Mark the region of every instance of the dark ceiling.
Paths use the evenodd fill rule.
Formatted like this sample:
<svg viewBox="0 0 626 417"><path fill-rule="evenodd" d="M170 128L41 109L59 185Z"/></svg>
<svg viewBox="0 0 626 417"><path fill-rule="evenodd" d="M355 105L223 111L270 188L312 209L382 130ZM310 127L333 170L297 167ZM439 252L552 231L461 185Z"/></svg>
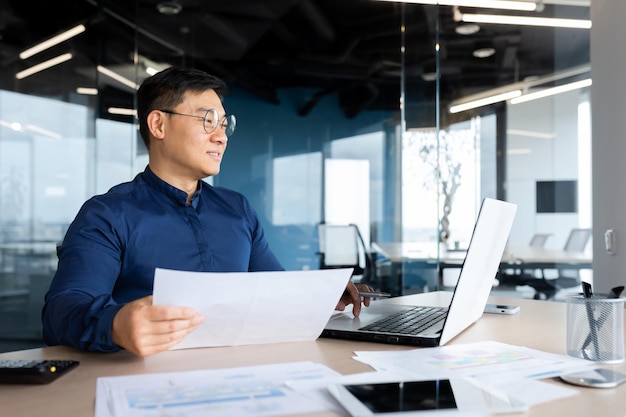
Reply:
<svg viewBox="0 0 626 417"><path fill-rule="evenodd" d="M141 57L157 63L192 65L209 71L269 102L278 103L278 89L293 87L311 88L311 99L297 110L305 116L322 96L336 94L348 118L366 109L398 109L403 67L406 81L407 100L433 103L436 91L436 82L425 78L436 69L435 43L439 42L440 91L442 103L473 93L589 62L589 30L485 25L474 35L459 35L454 29L460 24L453 19L453 8L394 3L372 0L177 0L182 9L175 15L164 15L156 9L161 0L74 0L48 1L0 0L1 61L4 68L21 68L36 62L22 62L16 57L20 51L78 23L86 23L88 30L71 41L71 47L81 52L91 64L104 63L109 66L132 64L135 43ZM589 9L584 7L556 6L548 4L542 13L525 13L532 15L589 18ZM493 47L497 53L488 58L474 58L472 51L481 47ZM403 57L400 50L403 44L407 46ZM494 10L472 9L494 14ZM404 35L400 29L403 23L406 28ZM137 24L139 35L132 27Z"/></svg>

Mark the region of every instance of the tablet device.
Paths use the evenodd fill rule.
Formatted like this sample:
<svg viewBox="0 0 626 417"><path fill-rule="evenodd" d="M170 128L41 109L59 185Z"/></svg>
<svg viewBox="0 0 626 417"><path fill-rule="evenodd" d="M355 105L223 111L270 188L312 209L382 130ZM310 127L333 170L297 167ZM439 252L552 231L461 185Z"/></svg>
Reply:
<svg viewBox="0 0 626 417"><path fill-rule="evenodd" d="M436 415L451 415L471 411L488 413L517 412L527 410L526 405L512 398L505 393L483 384L473 378L452 378L447 379L348 384L334 384L328 387L330 392L353 417L412 416L421 416L428 413L440 412Z"/></svg>

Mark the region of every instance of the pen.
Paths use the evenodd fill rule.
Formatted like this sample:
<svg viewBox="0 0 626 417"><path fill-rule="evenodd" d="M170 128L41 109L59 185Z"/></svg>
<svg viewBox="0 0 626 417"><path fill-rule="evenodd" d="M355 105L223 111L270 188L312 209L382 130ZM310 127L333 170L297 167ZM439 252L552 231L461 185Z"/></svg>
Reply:
<svg viewBox="0 0 626 417"><path fill-rule="evenodd" d="M613 298L620 298L622 293L624 289L624 286L619 286L612 288L607 297L608 298L612 299Z"/></svg>
<svg viewBox="0 0 626 417"><path fill-rule="evenodd" d="M607 296L608 299L620 298L622 293L624 289L624 286L619 286L611 289L611 290ZM609 317L609 312L603 311L600 316L598 320L597 327L600 328ZM583 352L590 343L591 343L592 337L590 333L585 340L582 347Z"/></svg>
<svg viewBox="0 0 626 417"><path fill-rule="evenodd" d="M363 291L358 291L358 295L361 297L378 298L384 298L389 297L392 295L389 293L383 292L379 292L371 291L373 292ZM350 295L349 292L345 291L343 295Z"/></svg>
<svg viewBox="0 0 626 417"><path fill-rule="evenodd" d="M590 328L590 332L587 338L590 338L590 342L593 342L595 350L595 360L599 360L599 343L597 334L596 321L595 322L592 306L589 302L585 302L585 306L587 314L588 322ZM591 299L593 296L591 284L586 282L582 282L583 296L587 299ZM582 351L584 356L587 356L583 347Z"/></svg>
<svg viewBox="0 0 626 417"><path fill-rule="evenodd" d="M373 297L382 298L389 297L392 295L391 294L384 292L375 292L359 291L358 294L362 297Z"/></svg>

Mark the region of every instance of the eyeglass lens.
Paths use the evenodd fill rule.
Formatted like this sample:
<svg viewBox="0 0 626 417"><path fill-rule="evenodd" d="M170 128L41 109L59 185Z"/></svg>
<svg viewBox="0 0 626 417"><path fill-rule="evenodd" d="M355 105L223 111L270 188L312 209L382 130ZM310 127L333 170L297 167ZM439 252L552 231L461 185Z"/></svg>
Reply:
<svg viewBox="0 0 626 417"><path fill-rule="evenodd" d="M205 115L204 120L204 127L206 132L209 133L213 132L220 125L220 121L218 111L215 109L209 109ZM234 133L236 125L236 119L234 115L225 115L221 122L221 126L224 130L226 135L229 137Z"/></svg>

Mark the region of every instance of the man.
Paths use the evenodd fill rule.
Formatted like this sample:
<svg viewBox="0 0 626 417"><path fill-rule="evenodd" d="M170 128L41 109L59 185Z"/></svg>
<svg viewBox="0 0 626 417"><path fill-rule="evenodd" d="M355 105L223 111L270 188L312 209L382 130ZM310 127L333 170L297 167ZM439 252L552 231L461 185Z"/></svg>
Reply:
<svg viewBox="0 0 626 417"><path fill-rule="evenodd" d="M229 136L235 130L235 117L226 114L221 101L227 87L222 80L198 70L172 67L146 79L137 92L137 103L140 133L149 153L149 165L131 181L115 186L105 194L93 197L84 204L69 228L59 251L58 268L46 297L42 313L44 341L50 345L71 345L84 350L108 352L125 349L139 356L150 355L173 347L205 320L195 309L173 306L152 306L154 268L217 272L270 271L283 269L270 249L255 211L240 193L206 184L200 179L218 174ZM350 281L337 307L341 311L352 302L354 316L360 315L361 303L356 286ZM363 303L369 306L369 297Z"/></svg>

